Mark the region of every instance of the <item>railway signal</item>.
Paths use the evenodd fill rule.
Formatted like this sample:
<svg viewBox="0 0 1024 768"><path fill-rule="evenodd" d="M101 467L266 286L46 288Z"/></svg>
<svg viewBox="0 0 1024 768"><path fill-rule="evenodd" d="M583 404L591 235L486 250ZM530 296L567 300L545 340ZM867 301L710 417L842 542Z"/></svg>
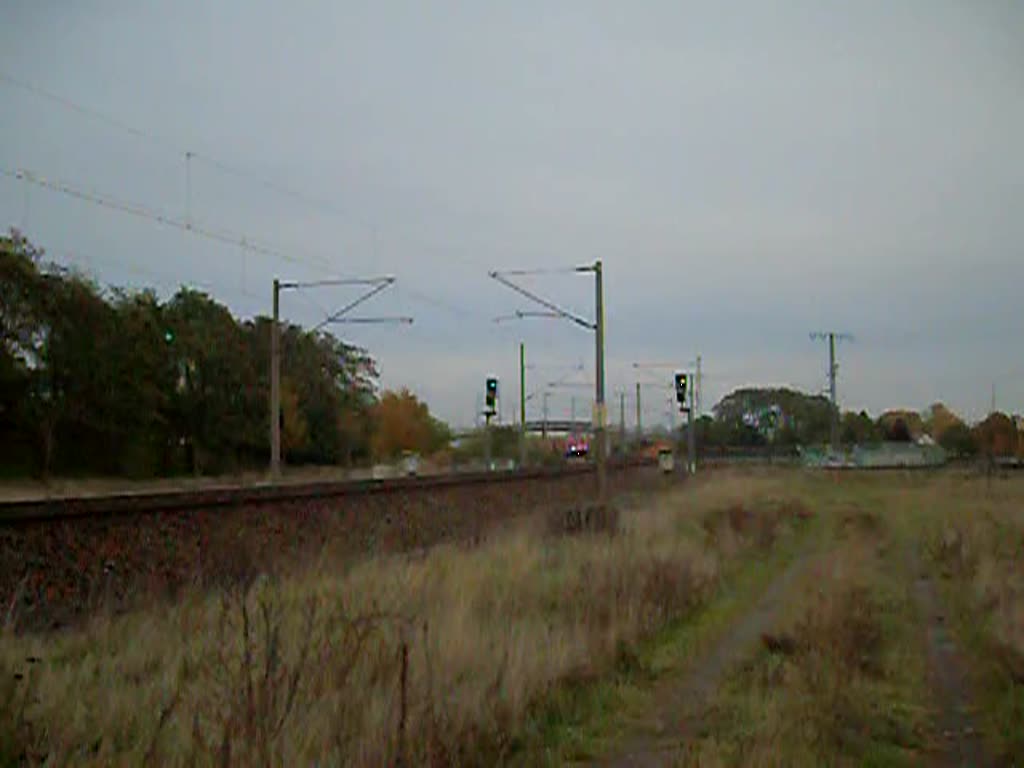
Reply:
<svg viewBox="0 0 1024 768"><path fill-rule="evenodd" d="M686 411L688 380L688 373L677 372L674 377L675 390L677 403L681 406L681 411Z"/></svg>
<svg viewBox="0 0 1024 768"><path fill-rule="evenodd" d="M486 379L485 400L485 412L488 417L494 416L496 412L496 405L498 394L498 379L495 377L489 377Z"/></svg>

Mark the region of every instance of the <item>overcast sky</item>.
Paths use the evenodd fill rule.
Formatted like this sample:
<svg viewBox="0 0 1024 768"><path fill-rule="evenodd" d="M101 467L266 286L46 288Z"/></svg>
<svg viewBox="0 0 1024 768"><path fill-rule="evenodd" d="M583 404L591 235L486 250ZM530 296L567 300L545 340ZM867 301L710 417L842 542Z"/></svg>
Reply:
<svg viewBox="0 0 1024 768"><path fill-rule="evenodd" d="M739 384L783 384L818 392L826 383L826 347L807 338L810 330L840 330L856 337L840 346L840 397L844 408L925 407L937 399L974 418L988 410L993 383L999 408L1024 411L1024 5L1013 0L806 2L518 2L497 3L185 1L163 3L5 0L0 10L0 170L19 170L238 235L291 256L292 262L251 253L4 176L0 177L0 225L20 227L56 261L74 264L106 284L156 287L166 296L182 283L203 288L244 317L269 311L271 280L394 274L397 286L365 305L366 314L415 316L414 326L341 326L338 333L377 355L385 387L409 386L454 424L470 424L487 373L501 376L508 419L517 396L518 341L526 341L529 389L566 376L582 386L551 395L551 413L568 415L572 393L582 414L592 396L593 336L568 322L543 319L494 324L493 317L532 307L487 277L488 269L570 266L604 260L609 398L617 421L620 391L627 390L627 420L633 422L634 362L684 363L703 355L706 407ZM593 280L587 275L533 277L523 283L587 317L593 315ZM354 295L349 288L284 295L285 317L310 326ZM645 419L665 419L665 389L646 388ZM640 376L666 383L672 371L656 368Z"/></svg>

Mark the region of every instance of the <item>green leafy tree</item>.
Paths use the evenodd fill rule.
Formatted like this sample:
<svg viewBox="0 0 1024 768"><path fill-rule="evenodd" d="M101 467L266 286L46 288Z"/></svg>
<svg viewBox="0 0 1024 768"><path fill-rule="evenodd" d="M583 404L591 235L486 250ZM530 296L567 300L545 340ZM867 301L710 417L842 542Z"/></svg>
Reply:
<svg viewBox="0 0 1024 768"><path fill-rule="evenodd" d="M3 466L26 469L27 459L35 453L37 446L35 389L42 342L38 329L42 321L42 299L44 280L39 268L42 253L33 247L15 230L7 237L0 237L0 346L0 454Z"/></svg>
<svg viewBox="0 0 1024 768"><path fill-rule="evenodd" d="M255 360L246 354L245 340L241 329L227 309L202 292L183 287L166 306L165 315L171 338L169 353L176 376L171 411L174 433L183 449L186 466L193 472L220 471L233 467L238 460L239 436L245 434L247 425L247 393L255 382Z"/></svg>
<svg viewBox="0 0 1024 768"><path fill-rule="evenodd" d="M769 435L774 436L774 443L785 445L825 442L829 436L832 408L827 398L817 395L811 395L787 388L742 388L727 395L713 409L717 429L716 442L723 445L759 445L767 443ZM770 420L768 414L776 414Z"/></svg>
<svg viewBox="0 0 1024 768"><path fill-rule="evenodd" d="M978 451L978 446L972 431L968 426L961 422L949 426L942 431L938 441L941 447L954 457L967 458L975 456Z"/></svg>
<svg viewBox="0 0 1024 768"><path fill-rule="evenodd" d="M924 415L924 431L934 439L941 444L941 438L946 430L955 426L964 426L964 422L952 411L942 403L937 402L930 406Z"/></svg>
<svg viewBox="0 0 1024 768"><path fill-rule="evenodd" d="M881 435L875 423L863 409L860 413L848 412L844 413L840 425L840 436L843 443L849 445L863 445L877 442L881 439Z"/></svg>

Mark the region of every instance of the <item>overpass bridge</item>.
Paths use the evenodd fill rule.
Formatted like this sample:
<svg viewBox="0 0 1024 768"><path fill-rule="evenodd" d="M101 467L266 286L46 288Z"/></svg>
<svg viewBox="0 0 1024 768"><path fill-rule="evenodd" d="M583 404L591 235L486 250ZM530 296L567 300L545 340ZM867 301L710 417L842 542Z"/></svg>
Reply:
<svg viewBox="0 0 1024 768"><path fill-rule="evenodd" d="M564 433L588 433L592 432L592 423L588 420L549 419L547 420L527 420L525 429L529 432L541 433L545 432Z"/></svg>
<svg viewBox="0 0 1024 768"><path fill-rule="evenodd" d="M526 430L531 433L582 434L589 434L593 432L592 424L589 420L550 419L546 420L526 420ZM479 430L465 430L455 434L454 438L465 438L477 433ZM511 427L518 430L519 423L505 423L491 425L495 427L507 428Z"/></svg>

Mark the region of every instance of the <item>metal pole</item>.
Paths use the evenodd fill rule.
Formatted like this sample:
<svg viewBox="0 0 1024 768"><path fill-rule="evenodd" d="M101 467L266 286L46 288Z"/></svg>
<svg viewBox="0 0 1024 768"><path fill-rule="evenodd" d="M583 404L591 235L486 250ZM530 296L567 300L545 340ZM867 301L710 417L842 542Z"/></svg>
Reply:
<svg viewBox="0 0 1024 768"><path fill-rule="evenodd" d="M691 475L696 473L696 438L694 426L695 394L694 390L691 388L689 400L688 417L687 425L688 433L687 447L689 471Z"/></svg>
<svg viewBox="0 0 1024 768"><path fill-rule="evenodd" d="M548 398L549 392L545 390L543 394L543 404L542 427L542 437L546 439L547 435L548 409Z"/></svg>
<svg viewBox="0 0 1024 768"><path fill-rule="evenodd" d="M837 369L835 359L835 334L830 332L828 335L829 341L829 367L830 389L830 397L832 410L830 424L830 439L833 454L837 454L839 450L839 440L838 417L836 383L836 377Z"/></svg>
<svg viewBox="0 0 1024 768"><path fill-rule="evenodd" d="M270 472L272 479L279 479L281 472L280 458L281 454L280 394L280 346L279 313L280 282L276 277L273 281L273 313L271 329L271 376L270 399L270 431L271 449Z"/></svg>
<svg viewBox="0 0 1024 768"><path fill-rule="evenodd" d="M625 408L625 390L620 393L620 451L625 451L626 435Z"/></svg>
<svg viewBox="0 0 1024 768"><path fill-rule="evenodd" d="M485 453L486 471L491 471L492 465L492 455L491 434L490 423L491 415L489 412L485 414L485 432L484 436L485 442Z"/></svg>
<svg viewBox="0 0 1024 768"><path fill-rule="evenodd" d="M605 397L604 340L605 330L603 288L603 275L602 260L597 260L594 265L595 281L595 331L596 401L595 405L596 417L595 435L597 442L597 482L598 502L603 505L606 501L607 491L606 460L607 452L605 422Z"/></svg>
<svg viewBox="0 0 1024 768"><path fill-rule="evenodd" d="M642 416L641 393L641 385L639 381L636 384L636 423L637 437L638 441L642 440L643 433L642 426Z"/></svg>
<svg viewBox="0 0 1024 768"><path fill-rule="evenodd" d="M519 346L520 370L520 415L521 419L520 428L520 467L525 467L526 461L526 390L525 357L525 345L522 341Z"/></svg>
<svg viewBox="0 0 1024 768"><path fill-rule="evenodd" d="M697 412L696 416L699 417L702 412L702 359L699 354L696 358L696 378L695 399Z"/></svg>

